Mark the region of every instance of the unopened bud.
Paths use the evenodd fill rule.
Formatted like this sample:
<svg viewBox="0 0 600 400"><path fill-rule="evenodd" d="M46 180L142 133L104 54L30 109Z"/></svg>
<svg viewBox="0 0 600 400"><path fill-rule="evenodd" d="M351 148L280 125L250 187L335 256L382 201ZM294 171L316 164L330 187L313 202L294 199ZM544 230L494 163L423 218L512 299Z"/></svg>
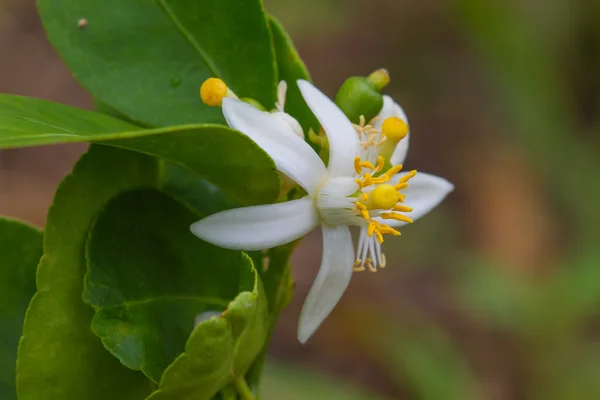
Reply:
<svg viewBox="0 0 600 400"><path fill-rule="evenodd" d="M361 115L365 117L366 121L370 121L374 117L380 112L383 106L383 97L374 84L366 77L350 77L341 86L336 96L335 102L346 115L353 123L359 123Z"/></svg>
<svg viewBox="0 0 600 400"><path fill-rule="evenodd" d="M228 97L237 97L227 86L224 81L218 78L209 78L203 82L200 88L200 96L202 100L206 105L214 107L221 106L223 98Z"/></svg>

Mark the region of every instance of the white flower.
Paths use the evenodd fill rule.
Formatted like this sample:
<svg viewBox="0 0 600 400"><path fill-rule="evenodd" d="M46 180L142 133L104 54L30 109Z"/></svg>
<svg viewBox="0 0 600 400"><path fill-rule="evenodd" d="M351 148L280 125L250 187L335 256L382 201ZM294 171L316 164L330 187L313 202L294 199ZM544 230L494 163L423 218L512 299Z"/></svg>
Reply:
<svg viewBox="0 0 600 400"><path fill-rule="evenodd" d="M270 248L288 243L305 235L318 226L323 228L323 254L320 270L304 304L300 319L298 338L303 343L310 337L335 306L348 286L353 270L370 269L385 265L385 258L380 249L385 234L396 236L400 234L395 228L422 216L439 203L454 187L445 179L422 173L399 173L402 167L397 165L382 173L388 162L378 153L394 153L392 160L403 159L406 153L399 145L396 151L390 145L403 139L389 140L381 131L388 122L375 119L372 126L354 126L334 103L307 81L297 81L304 99L323 127L329 141L329 161L327 166L304 140L299 137L285 121L234 98L223 98L223 111L229 126L246 134L270 155L280 171L304 188L308 195L301 199L274 204L241 208L221 212L198 221L191 226L192 232L201 239L224 248L244 250L256 250ZM405 118L403 111L387 96L380 116ZM358 252L355 254L349 227L353 225L361 228ZM410 211L412 219L403 214Z"/></svg>

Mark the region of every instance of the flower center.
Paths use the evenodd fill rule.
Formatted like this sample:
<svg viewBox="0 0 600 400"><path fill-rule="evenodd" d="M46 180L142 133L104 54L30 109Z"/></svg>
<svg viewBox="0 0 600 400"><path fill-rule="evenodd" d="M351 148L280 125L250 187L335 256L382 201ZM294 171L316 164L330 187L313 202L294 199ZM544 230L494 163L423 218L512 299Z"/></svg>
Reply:
<svg viewBox="0 0 600 400"><path fill-rule="evenodd" d="M404 167L400 164L393 167L383 174L378 175L386 162L380 155L377 168L367 161L361 161L360 157L356 157L354 161L355 170L360 177L355 180L360 189L360 197L355 203L355 210L368 224L368 237L375 235L378 242L383 243L383 234L389 234L396 236L400 235L399 231L374 219L374 217L412 223L412 219L401 213L411 212L412 208L399 204L404 202L406 196L399 191L408 187L408 181L417 174L414 170L401 177L395 185L386 184ZM371 170L373 172L362 175L363 169Z"/></svg>

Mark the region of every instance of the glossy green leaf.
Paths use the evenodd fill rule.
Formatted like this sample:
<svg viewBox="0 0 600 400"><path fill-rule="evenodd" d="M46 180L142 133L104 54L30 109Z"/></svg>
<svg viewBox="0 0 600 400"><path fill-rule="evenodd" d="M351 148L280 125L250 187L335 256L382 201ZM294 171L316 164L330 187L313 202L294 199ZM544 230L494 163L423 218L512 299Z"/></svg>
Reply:
<svg viewBox="0 0 600 400"><path fill-rule="evenodd" d="M275 103L276 74L273 51L268 26L260 0L159 0L155 1L135 0L38 0L38 8L49 39L81 84L100 100L136 121L155 126L164 126L194 123L219 122L223 120L219 109L204 106L198 96L199 85L207 78L218 75L241 97L252 97L269 106ZM86 27L78 27L78 20L86 19Z"/></svg>
<svg viewBox="0 0 600 400"><path fill-rule="evenodd" d="M218 314L224 311L240 292L253 292L256 284L256 274L251 261L243 252L226 250L201 241L190 233L189 226L201 217L165 194L152 190L128 192L111 201L99 216L90 234L87 246L88 271L83 299L96 310L91 329L100 337L107 348L128 367L142 371L157 383L165 369L182 351L193 329L196 316L212 312ZM247 310L248 323L252 323L256 310ZM262 336L256 339L261 346L264 340Z"/></svg>
<svg viewBox="0 0 600 400"><path fill-rule="evenodd" d="M0 398L4 400L16 399L15 374L17 355L17 349L22 330L26 310L29 303L36 290L35 283L35 275L37 266L42 255L42 232L38 229L21 222L0 217Z"/></svg>
<svg viewBox="0 0 600 400"><path fill-rule="evenodd" d="M157 159L137 153L109 147L92 145L88 153L81 158L70 175L61 183L49 210L44 239L44 253L37 272L37 292L28 309L25 320L24 331L19 347L17 371L17 392L20 400L56 400L75 399L98 400L130 400L143 399L152 389L151 382L140 373L127 369L105 349L90 328L94 311L82 301L83 282L86 268L84 248L90 227L95 216L109 200L123 191L154 186L158 178Z"/></svg>
<svg viewBox="0 0 600 400"><path fill-rule="evenodd" d="M266 301L260 287L258 278L252 292L241 292L219 317L214 317L202 323L196 328L186 344L185 350L165 372L161 380L159 390L149 397L149 400L208 400L219 390L236 379L242 379L254 359L265 344L267 332L267 318Z"/></svg>
<svg viewBox="0 0 600 400"><path fill-rule="evenodd" d="M290 37L278 21L270 15L269 22L273 38L273 43L275 48L279 79L287 81L288 89L285 107L285 111L296 118L306 132L312 127L317 133L320 125L304 100L296 83L297 79L311 80L308 70L298 54Z"/></svg>
<svg viewBox="0 0 600 400"><path fill-rule="evenodd" d="M95 141L155 156L187 168L220 188L242 204L262 204L272 202L279 194L279 176L272 161L265 152L246 136L229 128L218 125L193 125L147 130L109 116L38 99L0 94L0 148L7 148L59 143Z"/></svg>
<svg viewBox="0 0 600 400"><path fill-rule="evenodd" d="M165 162L162 167L161 180L161 190L167 193L188 205L200 214L208 216L217 212L239 207L239 204L214 185L188 170L171 163Z"/></svg>

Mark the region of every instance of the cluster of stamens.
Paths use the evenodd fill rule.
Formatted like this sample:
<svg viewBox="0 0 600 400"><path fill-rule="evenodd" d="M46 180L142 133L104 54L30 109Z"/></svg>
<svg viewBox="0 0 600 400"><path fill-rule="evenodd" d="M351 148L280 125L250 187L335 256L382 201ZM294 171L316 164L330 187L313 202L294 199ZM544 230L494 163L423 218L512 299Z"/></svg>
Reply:
<svg viewBox="0 0 600 400"><path fill-rule="evenodd" d="M381 146L387 140L387 136L381 135L381 131L375 128L370 124L366 124L365 116L361 115L359 120L359 124L353 124L354 127L359 137L361 147L366 150L373 146ZM373 122L377 121L377 117L370 121Z"/></svg>
<svg viewBox="0 0 600 400"><path fill-rule="evenodd" d="M399 191L408 187L408 181L417 174L414 170L403 176L394 184L389 183L393 177L403 169L402 164L393 166L383 173L386 162L384 157L378 155L376 164L368 160L364 160L359 156L354 159L354 166L357 177L356 182L359 187L360 197L354 202L355 206L354 211L367 222L366 232L362 232L359 244L359 251L362 255L358 254L354 266L354 271L363 271L368 269L372 272L376 272L377 266L384 268L386 264L385 256L381 251L380 245L384 240L384 235L399 236L400 232L388 225L378 221L373 217L379 217L385 220L396 220L412 224L412 219L403 214L412 211L411 207L403 205L406 196ZM364 151L366 156L373 155L372 150L379 152L377 148L386 142L388 135L366 123L364 117L361 117L359 123L354 125L360 140L360 144ZM373 190L367 191L362 190L374 186Z"/></svg>

